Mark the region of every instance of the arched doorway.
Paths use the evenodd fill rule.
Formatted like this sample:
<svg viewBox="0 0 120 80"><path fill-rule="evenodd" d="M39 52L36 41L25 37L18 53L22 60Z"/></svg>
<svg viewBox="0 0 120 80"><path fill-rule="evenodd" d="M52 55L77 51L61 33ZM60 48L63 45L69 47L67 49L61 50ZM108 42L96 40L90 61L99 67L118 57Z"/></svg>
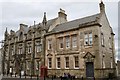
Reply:
<svg viewBox="0 0 120 80"><path fill-rule="evenodd" d="M86 74L86 78L89 80L93 80L94 78L94 58L96 57L89 52L87 52L83 58L84 58L85 64L86 70L85 68L86 72L85 70Z"/></svg>

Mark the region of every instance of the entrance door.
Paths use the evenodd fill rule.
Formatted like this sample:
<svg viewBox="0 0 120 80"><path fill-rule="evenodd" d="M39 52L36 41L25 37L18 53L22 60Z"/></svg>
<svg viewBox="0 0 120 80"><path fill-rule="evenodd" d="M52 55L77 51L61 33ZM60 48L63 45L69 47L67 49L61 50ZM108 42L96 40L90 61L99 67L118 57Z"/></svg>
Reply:
<svg viewBox="0 0 120 80"><path fill-rule="evenodd" d="M86 77L89 78L89 77L94 78L94 66L93 62L86 62Z"/></svg>

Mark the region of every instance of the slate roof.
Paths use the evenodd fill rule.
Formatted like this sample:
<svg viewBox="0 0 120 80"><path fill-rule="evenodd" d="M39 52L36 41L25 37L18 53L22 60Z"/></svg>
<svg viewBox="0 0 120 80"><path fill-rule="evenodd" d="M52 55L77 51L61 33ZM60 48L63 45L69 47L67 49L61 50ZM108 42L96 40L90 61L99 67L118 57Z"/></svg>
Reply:
<svg viewBox="0 0 120 80"><path fill-rule="evenodd" d="M45 28L42 23L41 23L34 25L36 26L33 25L29 27L22 27L24 28L23 31L24 35L26 32L27 34L29 30L34 28L41 27L42 30L43 28L43 26L47 31L49 28L51 24L52 26L52 23L58 18L53 18L55 19L48 20L46 25ZM21 31L19 29L16 33L16 36L19 36Z"/></svg>
<svg viewBox="0 0 120 80"><path fill-rule="evenodd" d="M78 19L71 21L61 24L58 25L50 32L48 34L61 32L70 30L75 29L81 27L82 27L83 24L87 24L88 23L93 22L93 24L98 23L96 22L98 18L99 20L100 13L90 16Z"/></svg>

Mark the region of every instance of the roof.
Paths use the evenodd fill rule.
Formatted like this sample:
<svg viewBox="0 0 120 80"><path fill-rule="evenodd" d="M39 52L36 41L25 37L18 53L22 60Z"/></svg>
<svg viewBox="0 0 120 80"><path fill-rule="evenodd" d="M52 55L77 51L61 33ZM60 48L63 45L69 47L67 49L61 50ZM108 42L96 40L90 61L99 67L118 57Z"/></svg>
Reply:
<svg viewBox="0 0 120 80"><path fill-rule="evenodd" d="M97 19L99 19L100 13L86 17L82 18L71 21L62 24L57 25L51 32L49 32L49 35L50 33L58 33L58 32L63 32L64 31L75 29L80 27L82 27L82 24L93 22L97 21ZM80 26L81 25L81 26Z"/></svg>
<svg viewBox="0 0 120 80"><path fill-rule="evenodd" d="M29 30L34 28L41 27L43 28L44 27L42 23L38 23L40 24L33 25L29 27L22 27L24 28L23 31L24 34L28 32ZM49 28L51 24L52 26L52 23L58 18L53 18L55 19L48 20L46 25L45 28L47 31ZM16 33L16 36L19 36L21 31L19 29Z"/></svg>

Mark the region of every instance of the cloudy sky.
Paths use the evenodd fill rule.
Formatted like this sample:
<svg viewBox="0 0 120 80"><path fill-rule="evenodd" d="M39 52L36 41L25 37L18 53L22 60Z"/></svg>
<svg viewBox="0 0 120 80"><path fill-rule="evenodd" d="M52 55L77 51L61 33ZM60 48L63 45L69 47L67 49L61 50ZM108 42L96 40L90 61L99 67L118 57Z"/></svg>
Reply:
<svg viewBox="0 0 120 80"><path fill-rule="evenodd" d="M94 14L99 13L99 4L100 0L67 0L69 1L61 0L0 0L0 41L4 39L3 37L6 27L7 27L9 32L12 28L12 30L17 31L19 29L19 25L20 23L24 23L30 26L31 25L33 25L33 22L36 21L36 23L42 22L43 14L45 11L47 14L47 20L57 17L58 12L60 8L61 8L65 10L67 14L68 20L69 21L80 18L87 16L93 15ZM118 48L118 1L120 0L103 0L104 4L105 2L106 13L111 26L112 26L113 30L115 34L115 46L117 57L118 55L118 51L120 51L120 48ZM119 54L119 60L120 58L120 52ZM118 60L118 57L117 58Z"/></svg>

